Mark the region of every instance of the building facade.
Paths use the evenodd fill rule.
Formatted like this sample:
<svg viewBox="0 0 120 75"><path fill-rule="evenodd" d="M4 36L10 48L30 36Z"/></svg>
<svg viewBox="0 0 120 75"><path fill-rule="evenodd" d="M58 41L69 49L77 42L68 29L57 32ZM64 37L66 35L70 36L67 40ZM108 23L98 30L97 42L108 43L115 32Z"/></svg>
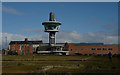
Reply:
<svg viewBox="0 0 120 75"><path fill-rule="evenodd" d="M67 43L68 48L70 56L71 55L76 55L74 54L89 56L97 55L98 56L107 56L108 53L111 52L113 56L114 55L120 55L120 48L119 50L120 45L105 45L101 43Z"/></svg>
<svg viewBox="0 0 120 75"><path fill-rule="evenodd" d="M42 44L42 41L29 41L26 37L24 41L11 41L9 44L9 50L11 51L15 51L19 54L17 55L21 55L32 54L36 52L36 48Z"/></svg>

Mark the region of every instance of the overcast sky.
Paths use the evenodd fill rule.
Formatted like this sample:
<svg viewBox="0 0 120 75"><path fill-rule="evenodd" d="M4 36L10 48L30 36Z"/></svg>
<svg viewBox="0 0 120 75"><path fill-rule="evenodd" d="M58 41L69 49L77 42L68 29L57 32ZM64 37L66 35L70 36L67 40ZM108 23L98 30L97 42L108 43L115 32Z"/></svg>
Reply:
<svg viewBox="0 0 120 75"><path fill-rule="evenodd" d="M51 11L55 13L55 16L56 20L62 22L62 24L60 28L60 32L57 33L57 42L63 42L61 43L68 42L72 42L77 43L84 42L93 43L98 42L102 42L106 44L117 44L118 42L118 3L116 2L20 2L13 2L15 3L9 2L3 2L2 5L2 27L3 41L3 45L5 45L5 37L7 36L8 43L12 40L24 40L25 37L29 38L29 40L43 40L43 42L48 42L48 34L44 32L44 28L42 24L42 22L48 21L49 19L49 14Z"/></svg>

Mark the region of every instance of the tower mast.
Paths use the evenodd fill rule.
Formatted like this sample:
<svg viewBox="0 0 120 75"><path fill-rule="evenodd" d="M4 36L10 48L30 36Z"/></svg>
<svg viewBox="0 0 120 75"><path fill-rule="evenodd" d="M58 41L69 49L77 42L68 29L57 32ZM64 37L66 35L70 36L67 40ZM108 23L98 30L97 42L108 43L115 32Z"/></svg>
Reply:
<svg viewBox="0 0 120 75"><path fill-rule="evenodd" d="M7 49L7 35L5 38L5 45Z"/></svg>

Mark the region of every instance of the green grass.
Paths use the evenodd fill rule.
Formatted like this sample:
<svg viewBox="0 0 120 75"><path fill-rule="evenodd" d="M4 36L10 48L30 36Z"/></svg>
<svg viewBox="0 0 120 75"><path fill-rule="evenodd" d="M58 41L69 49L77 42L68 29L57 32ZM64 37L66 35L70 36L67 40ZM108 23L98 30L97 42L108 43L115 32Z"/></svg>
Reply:
<svg viewBox="0 0 120 75"><path fill-rule="evenodd" d="M11 60L9 61L16 60L16 61L19 60L17 61L22 60L20 61L25 60L49 60L47 61L52 60L78 60L86 58L88 56L81 56L83 57L77 56L72 57L74 56L64 56L50 55L33 55L35 56L31 55L20 55L22 56L14 55L5 55L7 56L3 56L2 59L5 60L9 60L7 61Z"/></svg>
<svg viewBox="0 0 120 75"><path fill-rule="evenodd" d="M8 56L3 56L2 59L3 59L2 66L2 72L5 73L42 73L46 72L50 73L54 72L61 73L91 73L107 73L105 72L109 73L114 72L112 73L120 72L120 67L118 66L120 66L119 62L120 64L120 58L114 57L113 58L111 63L108 58L109 57L97 56L98 57L90 56L65 56L49 55L36 55L35 54L34 59L32 55L28 55L16 56L6 55Z"/></svg>

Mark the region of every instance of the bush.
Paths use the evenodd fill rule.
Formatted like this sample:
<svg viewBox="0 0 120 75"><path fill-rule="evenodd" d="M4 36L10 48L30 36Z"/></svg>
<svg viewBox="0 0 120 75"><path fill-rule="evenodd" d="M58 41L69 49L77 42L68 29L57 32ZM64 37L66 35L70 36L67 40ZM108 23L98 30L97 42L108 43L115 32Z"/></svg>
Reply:
<svg viewBox="0 0 120 75"><path fill-rule="evenodd" d="M8 51L8 54L11 55L12 55L12 51Z"/></svg>
<svg viewBox="0 0 120 75"><path fill-rule="evenodd" d="M113 57L117 57L117 54L114 54Z"/></svg>
<svg viewBox="0 0 120 75"><path fill-rule="evenodd" d="M80 55L80 53L76 52L75 51L75 55Z"/></svg>
<svg viewBox="0 0 120 75"><path fill-rule="evenodd" d="M8 51L8 54L11 55L17 55L19 54L15 51L10 51L12 50Z"/></svg>

